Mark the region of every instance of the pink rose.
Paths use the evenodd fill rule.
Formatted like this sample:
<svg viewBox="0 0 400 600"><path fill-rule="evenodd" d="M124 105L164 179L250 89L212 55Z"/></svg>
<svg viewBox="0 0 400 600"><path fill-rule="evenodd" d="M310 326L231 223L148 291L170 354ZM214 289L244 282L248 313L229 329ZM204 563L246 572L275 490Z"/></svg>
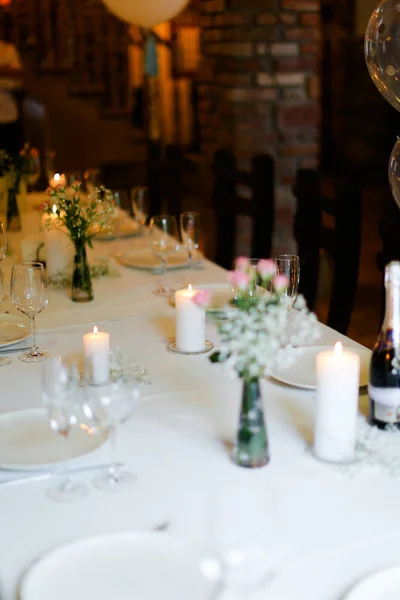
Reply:
<svg viewBox="0 0 400 600"><path fill-rule="evenodd" d="M284 275L276 275L273 279L272 281L273 287L277 293L283 292L287 289L289 282L288 278Z"/></svg>
<svg viewBox="0 0 400 600"><path fill-rule="evenodd" d="M233 287L240 290L244 290L248 288L251 281L251 276L247 273L240 271L232 271L228 273L228 280Z"/></svg>
<svg viewBox="0 0 400 600"><path fill-rule="evenodd" d="M74 191L77 192L78 192L81 185L81 182L79 181L75 181L71 186Z"/></svg>
<svg viewBox="0 0 400 600"><path fill-rule="evenodd" d="M206 308L209 304L212 296L212 291L210 290L196 290L193 296L193 300L196 305L202 308Z"/></svg>
<svg viewBox="0 0 400 600"><path fill-rule="evenodd" d="M242 257L238 257L235 262L235 266L236 270L244 272L249 268L249 261L247 257L241 256Z"/></svg>
<svg viewBox="0 0 400 600"><path fill-rule="evenodd" d="M270 279L275 275L276 271L276 267L275 262L271 259L262 259L258 262L257 266L257 270L262 279Z"/></svg>

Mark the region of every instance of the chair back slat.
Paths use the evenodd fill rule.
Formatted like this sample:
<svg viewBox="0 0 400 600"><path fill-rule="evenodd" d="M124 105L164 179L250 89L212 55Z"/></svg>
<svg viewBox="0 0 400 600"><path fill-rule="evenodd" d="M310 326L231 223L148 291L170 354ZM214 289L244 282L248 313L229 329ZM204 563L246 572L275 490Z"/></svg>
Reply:
<svg viewBox="0 0 400 600"><path fill-rule="evenodd" d="M225 268L231 268L236 254L235 249L237 221L238 216L245 215L253 219L251 247L252 256L259 258L271 256L273 224L274 226L274 161L269 155L256 155L251 162L251 171L238 171L234 154L227 150L216 150L213 167L214 181L212 197L212 203L216 216L216 262ZM250 190L250 198L245 197L237 191L244 186Z"/></svg>

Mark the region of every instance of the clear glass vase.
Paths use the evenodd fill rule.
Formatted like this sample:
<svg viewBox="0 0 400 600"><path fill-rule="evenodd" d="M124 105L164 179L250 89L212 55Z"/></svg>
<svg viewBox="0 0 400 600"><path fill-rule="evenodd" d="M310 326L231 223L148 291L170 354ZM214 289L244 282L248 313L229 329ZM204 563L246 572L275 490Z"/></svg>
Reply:
<svg viewBox="0 0 400 600"><path fill-rule="evenodd" d="M93 289L90 271L87 259L86 248L85 244L75 244L75 248L74 267L72 279L72 300L76 302L85 302L92 301L94 297L93 293Z"/></svg>
<svg viewBox="0 0 400 600"><path fill-rule="evenodd" d="M238 429L233 454L233 460L236 465L248 468L258 468L266 465L269 461L268 441L263 409L259 380L255 379L249 381L243 380L242 403Z"/></svg>

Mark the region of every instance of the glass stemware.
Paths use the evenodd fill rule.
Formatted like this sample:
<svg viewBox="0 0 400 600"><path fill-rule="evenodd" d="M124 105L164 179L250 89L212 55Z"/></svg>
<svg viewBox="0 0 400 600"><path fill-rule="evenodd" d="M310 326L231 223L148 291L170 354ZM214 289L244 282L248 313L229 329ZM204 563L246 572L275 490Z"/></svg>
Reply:
<svg viewBox="0 0 400 600"><path fill-rule="evenodd" d="M199 246L200 232L200 212L185 212L180 215L180 227L182 242L188 252L189 268L190 272L192 268L193 258Z"/></svg>
<svg viewBox="0 0 400 600"><path fill-rule="evenodd" d="M167 261L170 254L177 251L179 247L178 236L178 229L175 216L167 215L157 215L152 218L150 222L149 235L149 240L151 251L162 262L161 274L163 282L154 293L158 295L171 295L172 291L169 286L164 280L167 267Z"/></svg>
<svg viewBox="0 0 400 600"><path fill-rule="evenodd" d="M12 359L9 357L2 357L4 356L0 357L0 367L6 366L12 362ZM1 268L0 271L0 305L3 299L3 274Z"/></svg>
<svg viewBox="0 0 400 600"><path fill-rule="evenodd" d="M120 466L117 459L117 428L131 416L139 395L138 385L132 370L128 366L123 364L123 359L118 353L110 354L110 374L109 381L104 384L92 384L89 377L85 377L84 390L83 413L90 422L89 426L108 432L111 454L110 466L108 471L93 480L93 485L99 489L112 492L118 491L135 483L136 479L134 474Z"/></svg>
<svg viewBox="0 0 400 600"><path fill-rule="evenodd" d="M76 400L78 396L78 378L74 375L74 370L63 364L60 358L54 358L44 365L42 377L43 389L42 396L44 405L47 411L51 429L61 437L63 442L62 460L64 464L70 457L69 441L71 429L78 421L77 417L79 408ZM64 477L61 483L57 487L48 489L45 494L51 499L58 502L71 502L81 499L89 492L86 484L73 482L68 474L67 468L64 468Z"/></svg>
<svg viewBox="0 0 400 600"><path fill-rule="evenodd" d="M43 264L35 262L24 262L13 266L11 277L11 297L13 305L21 312L29 317L32 337L32 347L30 351L19 356L19 359L24 362L39 362L51 356L48 352L41 351L36 344L36 324L35 319L36 315L43 311L48 303L48 297L47 282L45 276Z"/></svg>
<svg viewBox="0 0 400 600"><path fill-rule="evenodd" d="M0 222L0 264L2 260L6 258L7 253L8 249L8 242L6 230L5 226L3 222Z"/></svg>
<svg viewBox="0 0 400 600"><path fill-rule="evenodd" d="M215 574L219 573L219 582L218 591L224 599L225 592L234 593L235 597L251 598L272 583L281 565L287 550L284 533L277 509L267 495L260 489L241 489L228 485L217 491L213 501L212 512L212 536L215 545L213 554L219 564L219 569L214 568Z"/></svg>
<svg viewBox="0 0 400 600"><path fill-rule="evenodd" d="M148 187L134 187L131 192L131 202L132 214L136 221L140 224L143 229L149 216L149 202Z"/></svg>
<svg viewBox="0 0 400 600"><path fill-rule="evenodd" d="M300 274L300 260L297 255L289 254L283 254L277 256L275 260L276 268L276 275L284 275L288 281L288 286L285 292L281 297L281 301L287 311L286 327L287 339L288 340L286 346L290 348L289 323L289 313L296 300L298 293Z"/></svg>
<svg viewBox="0 0 400 600"><path fill-rule="evenodd" d="M99 169L89 169L84 172L83 176L84 178L84 182L85 188L87 193L90 198L94 197L96 188L100 187L100 173Z"/></svg>

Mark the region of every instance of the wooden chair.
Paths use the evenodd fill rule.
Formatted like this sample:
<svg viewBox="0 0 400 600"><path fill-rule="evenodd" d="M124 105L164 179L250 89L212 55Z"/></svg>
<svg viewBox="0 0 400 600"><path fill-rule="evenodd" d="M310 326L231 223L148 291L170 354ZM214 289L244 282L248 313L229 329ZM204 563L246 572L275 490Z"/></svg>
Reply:
<svg viewBox="0 0 400 600"><path fill-rule="evenodd" d="M216 235L217 239L216 258L217 263L227 269L231 268L235 257L236 225L238 215L245 215L251 217L253 221L251 252L252 256L258 258L271 256L273 226L274 222L274 161L269 155L263 154L254 156L251 162L251 170L247 172L239 171L236 166L236 161L233 153L227 150L218 150L215 154L213 167L214 181L212 196L212 203L216 216ZM239 183L248 187L252 190L250 199L246 199L237 192Z"/></svg>
<svg viewBox="0 0 400 600"><path fill-rule="evenodd" d="M300 291L305 297L311 310L315 304L318 281L319 259L319 252L322 247L333 255L333 282L327 324L345 335L349 326L356 296L358 279L361 245L361 190L355 179L342 167L335 176L334 199L323 196L320 190L320 179L317 171L303 170L298 172L294 189L294 194L297 199L297 209L294 225L295 236L298 242L301 270ZM323 226L322 212L326 212L335 217L335 226L333 231Z"/></svg>

